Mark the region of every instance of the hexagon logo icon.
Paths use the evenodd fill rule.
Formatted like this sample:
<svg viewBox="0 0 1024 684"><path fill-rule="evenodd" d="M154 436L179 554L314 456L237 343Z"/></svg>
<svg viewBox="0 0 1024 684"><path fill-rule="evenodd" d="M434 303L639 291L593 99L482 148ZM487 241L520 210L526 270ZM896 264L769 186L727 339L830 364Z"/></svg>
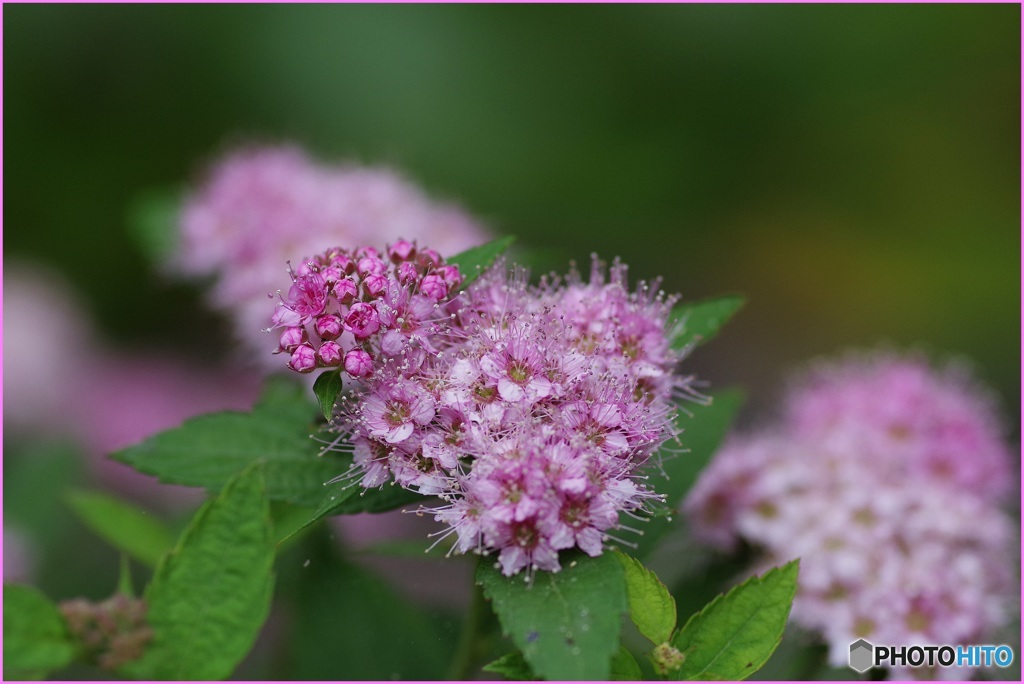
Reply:
<svg viewBox="0 0 1024 684"><path fill-rule="evenodd" d="M863 639L859 639L850 645L849 658L849 666L861 674L871 668L873 664L873 645Z"/></svg>

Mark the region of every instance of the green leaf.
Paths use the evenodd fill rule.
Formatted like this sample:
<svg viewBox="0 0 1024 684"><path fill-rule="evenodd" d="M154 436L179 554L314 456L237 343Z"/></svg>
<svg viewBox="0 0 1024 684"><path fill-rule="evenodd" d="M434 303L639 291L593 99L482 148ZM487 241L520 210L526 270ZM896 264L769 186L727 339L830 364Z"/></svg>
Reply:
<svg viewBox="0 0 1024 684"><path fill-rule="evenodd" d="M313 387L313 391L319 402L322 413L327 420L331 419L334 406L338 396L342 390L341 368L334 370L325 372L320 374L315 381Z"/></svg>
<svg viewBox="0 0 1024 684"><path fill-rule="evenodd" d="M610 680L621 681L638 681L644 679L643 674L638 663L630 651L624 646L620 646L618 652L613 656L611 666Z"/></svg>
<svg viewBox="0 0 1024 684"><path fill-rule="evenodd" d="M270 379L260 400L251 412L220 412L189 419L181 426L157 434L136 445L113 454L113 458L168 483L205 487L216 492L233 476L255 463L264 463L268 495L271 499L313 508L319 505L325 493L325 483L347 470L352 460L332 451L319 456L317 444L310 439L314 410L302 386L279 378Z"/></svg>
<svg viewBox="0 0 1024 684"><path fill-rule="evenodd" d="M288 601L295 618L291 622L289 652L294 660L288 672L289 678L299 680L381 680L402 679L435 680L443 678L454 643L454 619L447 630L375 573L348 562L341 556L338 543L325 532L314 536L303 546L301 555L290 554L298 567L289 568L297 580L289 585L297 594Z"/></svg>
<svg viewBox="0 0 1024 684"><path fill-rule="evenodd" d="M673 641L673 645L686 656L679 670L671 673L673 679L702 680L742 680L754 673L765 663L780 643L796 590L799 561L793 561L785 565L771 570L759 577L753 577L724 595L718 597L690 619Z"/></svg>
<svg viewBox="0 0 1024 684"><path fill-rule="evenodd" d="M139 660L124 666L124 673L136 678L155 679L219 679L227 677L251 648L269 611L273 582L274 543L262 467L256 466L245 471L230 481L219 495L200 509L174 548L159 564L144 597L148 606L147 621L153 630L153 640Z"/></svg>
<svg viewBox="0 0 1024 684"><path fill-rule="evenodd" d="M532 680L536 680L537 678L522 655L518 650L507 654L483 666L482 670L488 672L500 674L507 680L525 681Z"/></svg>
<svg viewBox="0 0 1024 684"><path fill-rule="evenodd" d="M673 349L681 350L691 345L696 346L710 341L718 331L744 304L744 298L737 296L726 296L689 304L683 304L674 308L669 318L668 328L675 331L671 345Z"/></svg>
<svg viewBox="0 0 1024 684"><path fill-rule="evenodd" d="M179 232L177 226L178 216L181 204L181 192L177 189L155 189L142 193L132 201L128 208L127 223L129 233L146 257L154 264L164 264L176 247Z"/></svg>
<svg viewBox="0 0 1024 684"><path fill-rule="evenodd" d="M671 510L676 510L686 494L717 450L727 433L743 401L743 396L740 391L733 389L714 394L710 405L687 403L681 406L676 425L683 431L680 440L687 453L675 454L662 450L662 472L652 470L647 485L657 492L666 495L666 503ZM650 519L643 527L644 535L637 540L638 547L632 554L639 558L646 558L659 541L670 529L671 521L666 517ZM678 448L676 444L670 443L668 448Z"/></svg>
<svg viewBox="0 0 1024 684"><path fill-rule="evenodd" d="M464 278L461 287L464 288L472 282L516 241L514 236L507 236L467 250L445 260L447 264L457 265Z"/></svg>
<svg viewBox="0 0 1024 684"><path fill-rule="evenodd" d="M667 642L671 637L676 625L676 608L674 599L666 587L655 574L634 558L617 550L613 553L618 559L624 570L630 616L640 633L656 645Z"/></svg>
<svg viewBox="0 0 1024 684"><path fill-rule="evenodd" d="M505 578L491 563L480 563L476 580L482 585L486 597L491 600L505 634L509 636L537 675L551 680L608 679L612 657L617 650L622 614L628 609L622 566L609 552L593 559L580 553L563 554L561 572L537 572L532 583L526 583L523 574Z"/></svg>
<svg viewBox="0 0 1024 684"><path fill-rule="evenodd" d="M40 591L32 587L15 585L5 585L3 591L3 679L42 679L50 672L65 667L72 661L76 649L67 631L65 623L57 607Z"/></svg>
<svg viewBox="0 0 1024 684"><path fill-rule="evenodd" d="M392 482L379 488L365 489L357 482L347 481L331 482L324 486L322 498L320 502L305 521L294 526L280 541L285 541L304 530L324 517L347 514L384 512L426 500L424 495L403 488Z"/></svg>
<svg viewBox="0 0 1024 684"><path fill-rule="evenodd" d="M77 491L69 494L67 498L69 504L86 526L117 549L126 553L146 565L154 567L162 556L173 544L173 536L164 523L146 512L107 495L96 492Z"/></svg>

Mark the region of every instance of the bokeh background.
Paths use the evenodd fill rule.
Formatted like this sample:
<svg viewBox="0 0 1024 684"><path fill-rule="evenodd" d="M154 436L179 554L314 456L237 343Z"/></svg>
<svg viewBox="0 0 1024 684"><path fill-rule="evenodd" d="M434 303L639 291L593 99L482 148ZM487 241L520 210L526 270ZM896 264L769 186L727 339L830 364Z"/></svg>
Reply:
<svg viewBox="0 0 1024 684"><path fill-rule="evenodd" d="M689 367L716 387L740 384L749 394L744 423L769 414L787 372L815 356L882 343L967 359L1000 399L1012 444L1020 444L1020 8L1013 5L851 6L3 6L4 19L4 266L28 260L45 266L73 285L76 309L95 324L105 344L128 353L150 350L207 366L229 361L226 325L202 306L201 289L163 278L129 233L130 217L148 194L188 188L210 161L239 142L296 142L327 163L350 160L398 167L438 198L455 200L499 233L515 233L537 269L563 268L569 259L622 256L636 276L664 275L665 288L695 299L734 292L748 296L747 306L713 343L695 352ZM98 592L114 580L92 576L116 561L112 553L79 553L78 573L67 573L68 539L88 536L56 512L60 485L87 483L89 476L56 465L13 474L37 489L18 494L5 462L5 513L28 529L65 530L56 539L40 539L35 582L51 593ZM26 454L37 446L23 436L15 443L5 435L5 452Z"/></svg>

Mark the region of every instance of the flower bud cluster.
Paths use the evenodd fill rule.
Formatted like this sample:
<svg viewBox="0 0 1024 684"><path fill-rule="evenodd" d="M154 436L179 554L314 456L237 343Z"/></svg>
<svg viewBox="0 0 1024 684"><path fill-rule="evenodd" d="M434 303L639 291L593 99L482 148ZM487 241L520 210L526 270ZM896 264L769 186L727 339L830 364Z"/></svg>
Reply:
<svg viewBox="0 0 1024 684"><path fill-rule="evenodd" d="M431 249L418 249L413 242L398 240L381 253L370 246L351 251L336 247L303 262L292 273L293 284L274 312L272 320L275 328L280 329L278 353L289 354L288 368L301 373L310 373L317 369L342 367L353 378L368 378L386 361L425 344L429 348L429 339L438 335L446 323L442 302L447 302L449 293L456 291L463 279L457 266L446 264L441 256Z"/></svg>
<svg viewBox="0 0 1024 684"><path fill-rule="evenodd" d="M599 555L614 531L621 529L620 513L641 514L661 498L646 486L643 471L664 441L674 435L674 394L689 391L689 381L672 374L679 355L670 348L667 326L673 300L646 283L629 292L625 266L616 262L609 271L595 259L589 283L575 273L528 286L524 272L493 267L457 298L436 279L438 298L424 293L427 273L414 291L449 314L444 325L434 325L416 337L383 338L369 348L371 372L360 376L363 385L343 400L333 427L352 442L355 476L366 489L389 482L442 499L440 506L419 509L448 526L437 535L453 540L452 552L496 553L503 573L559 569L558 551L576 546L591 556ZM323 316L318 299L298 293L287 301L311 301L309 308L290 306L287 316Z"/></svg>
<svg viewBox="0 0 1024 684"><path fill-rule="evenodd" d="M144 601L121 594L117 594L101 603L93 603L81 598L63 602L59 608L71 634L83 647L93 662L105 669L113 670L140 657L153 635L152 629L145 623L146 605Z"/></svg>
<svg viewBox="0 0 1024 684"><path fill-rule="evenodd" d="M801 558L800 585L793 610L793 620L825 636L834 664L845 664L850 643L861 637L880 644L982 644L1007 617L1009 591L1013 586L1013 539L1019 532L998 505L1007 492L1009 461L991 402L959 371L934 372L921 358L881 355L854 357L815 369L798 380L786 397L783 421L762 433L733 439L716 455L683 505L699 538L725 548L743 540L764 551L764 566ZM934 674L909 668L895 678Z"/></svg>

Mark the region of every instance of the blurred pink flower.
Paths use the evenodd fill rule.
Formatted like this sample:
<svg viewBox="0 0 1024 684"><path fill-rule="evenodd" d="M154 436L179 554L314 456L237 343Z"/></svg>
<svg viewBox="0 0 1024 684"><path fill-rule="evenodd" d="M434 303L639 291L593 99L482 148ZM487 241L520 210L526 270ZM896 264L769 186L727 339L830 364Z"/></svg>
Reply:
<svg viewBox="0 0 1024 684"><path fill-rule="evenodd" d="M34 580L37 551L32 538L23 532L21 528L15 525L5 522L3 526L3 583L24 583Z"/></svg>
<svg viewBox="0 0 1024 684"><path fill-rule="evenodd" d="M96 346L89 316L70 284L48 268L35 264L14 262L4 264L3 327L3 418L5 431L31 434L40 430L50 435L69 428L66 421L56 420L77 402L75 380L80 372L91 363Z"/></svg>
<svg viewBox="0 0 1024 684"><path fill-rule="evenodd" d="M834 664L845 665L849 644L859 638L887 644L980 644L1007 620L1016 581L1013 560L1018 527L999 506L1011 466L992 406L961 372L933 371L919 358L880 355L850 358L814 369L793 386L787 398L784 424L751 436L732 438L715 457L687 497L684 508L699 539L727 549L744 540L762 552L758 569L801 558L799 588L792 615L795 622L824 635ZM937 672L911 669L894 673L896 678L939 676ZM955 463L946 461L952 447L957 447Z"/></svg>

